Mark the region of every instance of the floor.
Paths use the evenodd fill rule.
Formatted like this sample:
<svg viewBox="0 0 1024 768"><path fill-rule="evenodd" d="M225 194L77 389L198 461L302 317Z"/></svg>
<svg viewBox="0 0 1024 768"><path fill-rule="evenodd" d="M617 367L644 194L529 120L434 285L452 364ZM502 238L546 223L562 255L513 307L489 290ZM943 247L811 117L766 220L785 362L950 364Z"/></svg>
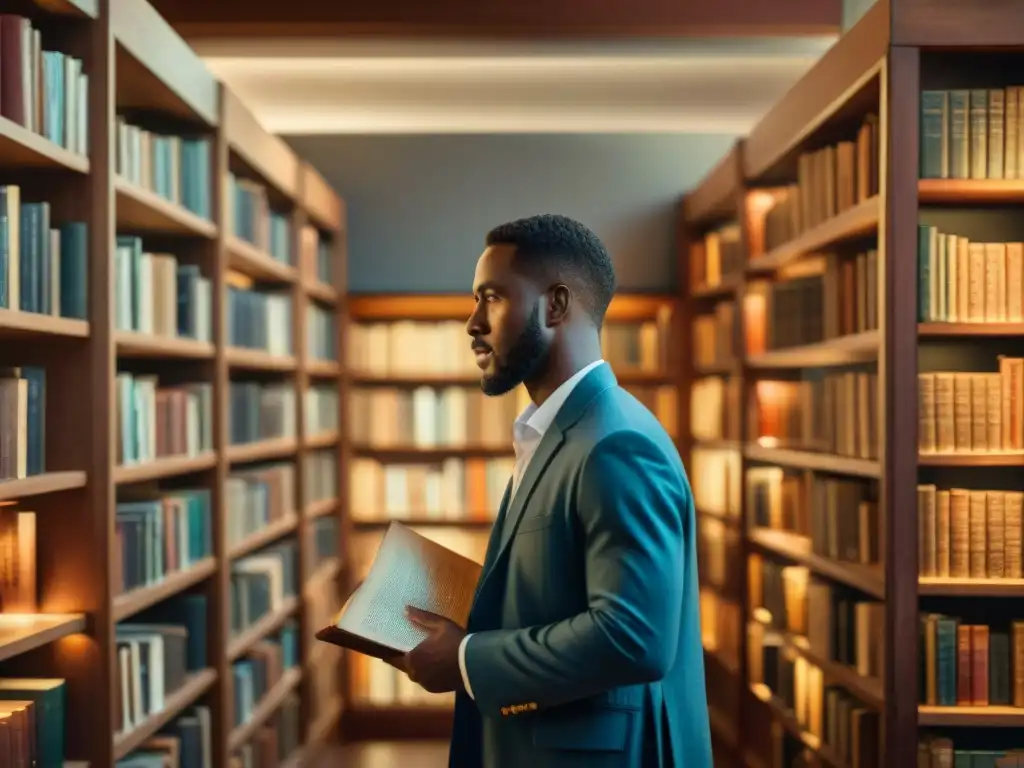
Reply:
<svg viewBox="0 0 1024 768"><path fill-rule="evenodd" d="M322 752L302 768L447 768L448 750L448 742L370 742L331 748Z"/></svg>

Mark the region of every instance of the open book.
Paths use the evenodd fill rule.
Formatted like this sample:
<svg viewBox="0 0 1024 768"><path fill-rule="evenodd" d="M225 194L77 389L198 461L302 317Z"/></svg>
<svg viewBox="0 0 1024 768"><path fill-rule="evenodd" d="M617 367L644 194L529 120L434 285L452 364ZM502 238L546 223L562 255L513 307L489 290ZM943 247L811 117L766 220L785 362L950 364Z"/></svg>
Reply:
<svg viewBox="0 0 1024 768"><path fill-rule="evenodd" d="M465 628L482 566L417 533L401 523L391 522L367 576L345 603L334 624L317 632L316 639L383 660L411 651L427 636L426 631L411 622L405 615L405 608L409 605L444 616Z"/></svg>

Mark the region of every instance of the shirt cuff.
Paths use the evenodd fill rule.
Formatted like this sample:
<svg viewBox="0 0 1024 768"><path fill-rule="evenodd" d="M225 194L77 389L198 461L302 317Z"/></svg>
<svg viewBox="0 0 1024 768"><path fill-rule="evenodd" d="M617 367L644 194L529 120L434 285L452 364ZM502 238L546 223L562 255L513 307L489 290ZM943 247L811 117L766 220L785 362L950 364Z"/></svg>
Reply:
<svg viewBox="0 0 1024 768"><path fill-rule="evenodd" d="M472 690L467 672L465 657L467 643L472 635L466 635L460 643L458 654L458 658L459 666L464 686L469 697L475 700Z"/></svg>

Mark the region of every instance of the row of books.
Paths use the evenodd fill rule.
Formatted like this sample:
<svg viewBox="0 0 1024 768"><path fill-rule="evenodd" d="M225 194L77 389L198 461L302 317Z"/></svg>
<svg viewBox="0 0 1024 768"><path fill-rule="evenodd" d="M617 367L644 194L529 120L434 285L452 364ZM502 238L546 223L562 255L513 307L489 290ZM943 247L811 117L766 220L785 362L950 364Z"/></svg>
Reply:
<svg viewBox="0 0 1024 768"><path fill-rule="evenodd" d="M296 390L292 383L267 383L255 381L232 381L229 388L228 405L229 444L238 445L278 438L293 438L297 435Z"/></svg>
<svg viewBox="0 0 1024 768"><path fill-rule="evenodd" d="M338 456L337 449L330 448L310 452L306 454L303 464L304 472L304 497L311 505L319 502L333 500L338 497L339 482L338 473Z"/></svg>
<svg viewBox="0 0 1024 768"><path fill-rule="evenodd" d="M741 227L734 221L730 221L706 232L703 237L692 242L688 250L691 291L720 286L725 280L742 274L745 267L746 259Z"/></svg>
<svg viewBox="0 0 1024 768"><path fill-rule="evenodd" d="M762 281L751 282L746 287L743 298L744 344L746 356L754 356L765 352L812 344L879 329L878 295L878 251L873 248L853 254L828 254L801 263L802 273L776 282Z"/></svg>
<svg viewBox="0 0 1024 768"><path fill-rule="evenodd" d="M57 222L49 202L25 200L22 188L15 185L2 185L0 189L0 308L84 320L87 316L88 228L86 223L75 221Z"/></svg>
<svg viewBox="0 0 1024 768"><path fill-rule="evenodd" d="M448 458L436 463L385 463L367 458L355 458L351 465L349 486L351 515L357 519L377 521L393 519L411 519L450 520L455 523L467 520L491 520L496 514L514 469L514 458L468 459Z"/></svg>
<svg viewBox="0 0 1024 768"><path fill-rule="evenodd" d="M260 350L272 355L287 356L293 354L292 296L286 291L256 289L252 281L232 272L228 288L226 321L228 344L235 347Z"/></svg>
<svg viewBox="0 0 1024 768"><path fill-rule="evenodd" d="M117 420L117 455L120 465L140 464L163 458L183 456L195 457L213 449L213 386L207 382L188 383L176 386L161 386L156 375L136 375L125 371L116 375L115 397Z"/></svg>
<svg viewBox="0 0 1024 768"><path fill-rule="evenodd" d="M919 227L918 244L918 322L973 322L1024 322L1024 243L977 241L965 236L946 232L936 226L921 223Z"/></svg>
<svg viewBox="0 0 1024 768"><path fill-rule="evenodd" d="M227 232L255 246L276 261L286 264L292 264L292 228L290 215L272 208L266 187L258 182L229 173L225 189L225 225Z"/></svg>
<svg viewBox="0 0 1024 768"><path fill-rule="evenodd" d="M981 179L1018 179L1024 171L1024 142L1022 138L1021 103L1022 88L1018 85L994 88L923 90L920 99L920 178Z"/></svg>
<svg viewBox="0 0 1024 768"><path fill-rule="evenodd" d="M826 680L822 669L788 644L778 641L770 629L755 623L750 626L751 679L767 689L768 694L762 696L790 715L802 731L815 738L822 749L834 756L835 764L856 768L869 768L879 765L881 718L880 712L847 689Z"/></svg>
<svg viewBox="0 0 1024 768"><path fill-rule="evenodd" d="M1024 450L1024 407L1021 402L1024 391L1024 358L998 356L998 372L927 372L918 374L919 446L920 454L952 454L965 453L988 454Z"/></svg>
<svg viewBox="0 0 1024 768"><path fill-rule="evenodd" d="M801 152L797 160L797 183L772 192L774 199L765 213L762 221L754 220L752 237L754 254L761 252L761 240L766 251L788 242L809 229L878 194L879 186L879 123L877 115L869 114L864 117L854 138L814 150Z"/></svg>
<svg viewBox="0 0 1024 768"><path fill-rule="evenodd" d="M311 383L304 392L304 405L305 433L310 436L338 430L340 411L340 403L338 390L336 386Z"/></svg>
<svg viewBox="0 0 1024 768"><path fill-rule="evenodd" d="M865 565L879 565L884 559L884 528L881 524L877 483L861 479L788 471L778 467L754 467L747 470L746 483L749 523L752 527L792 533L810 540L811 552L831 559Z"/></svg>
<svg viewBox="0 0 1024 768"><path fill-rule="evenodd" d="M1024 650L1024 622L1014 620L1002 623L972 623L961 618L940 613L924 612L920 615L919 652L921 667L919 700L921 704L945 706L986 706L995 705L1024 707L1024 681L1018 673L1019 660Z"/></svg>
<svg viewBox="0 0 1024 768"><path fill-rule="evenodd" d="M112 564L112 582L119 594L160 583L169 574L187 569L212 554L213 541L211 495L209 489L195 488L139 493L144 498L119 501L115 508L114 558Z"/></svg>
<svg viewBox="0 0 1024 768"><path fill-rule="evenodd" d="M917 517L919 537L918 569L921 577L989 579L1019 579L1022 575L1022 516L1024 512L1024 493L1017 491L989 490L973 490L961 488L939 489L935 484L920 484L917 489Z"/></svg>
<svg viewBox="0 0 1024 768"><path fill-rule="evenodd" d="M188 338L203 342L212 342L212 284L197 264L180 263L174 254L152 253L144 251L142 237L119 234L115 253L114 276L115 290L114 322L116 330L168 337Z"/></svg>
<svg viewBox="0 0 1024 768"><path fill-rule="evenodd" d="M251 720L260 701L282 678L285 672L297 667L299 659L298 630L294 620L285 623L280 632L262 639L247 650L243 657L233 661L231 665L233 709L232 723L234 727L243 726Z"/></svg>
<svg viewBox="0 0 1024 768"><path fill-rule="evenodd" d="M125 116L118 116L116 123L116 172L122 178L192 212L203 219L211 220L211 139L207 136L185 136L149 130L130 121Z"/></svg>
<svg viewBox="0 0 1024 768"><path fill-rule="evenodd" d="M465 321L439 321L435 322L403 320L391 322L354 323L350 326L348 341L348 365L361 374L383 377L402 375L459 375L478 377L480 373L471 350L471 340L467 333ZM607 320L602 329L603 357L618 371L633 371L657 373L667 370L669 316L652 321L635 323Z"/></svg>
<svg viewBox="0 0 1024 768"><path fill-rule="evenodd" d="M856 370L828 371L818 377L794 381L763 379L756 381L752 389L750 434L763 443L860 459L873 460L879 456L878 415L878 375L876 369Z"/></svg>
<svg viewBox="0 0 1024 768"><path fill-rule="evenodd" d="M764 619L766 625L791 637L804 639L810 652L819 659L845 667L868 679L881 680L885 670L885 607L883 602L868 599L855 590L814 576L806 566L782 565L770 559L757 557L750 562L752 591L751 604L759 607L758 615Z"/></svg>
<svg viewBox="0 0 1024 768"><path fill-rule="evenodd" d="M88 101L89 76L85 73L82 59L52 48L49 41L43 42L41 29L29 19L12 13L0 14L0 35L4 42L3 68L6 87L0 95L0 115L66 149L81 156L88 154L89 124Z"/></svg>
<svg viewBox="0 0 1024 768"><path fill-rule="evenodd" d="M308 354L315 359L337 361L338 328L337 318L333 310L323 308L311 302L307 307L306 328L307 338L306 342Z"/></svg>
<svg viewBox="0 0 1024 768"><path fill-rule="evenodd" d="M229 585L231 611L229 619L230 638L235 639L265 616L278 613L285 609L286 601L297 596L299 576L297 569L297 540L293 537L277 542L257 552L232 561Z"/></svg>
<svg viewBox="0 0 1024 768"><path fill-rule="evenodd" d="M435 387L424 385L412 389L386 386L354 388L349 399L349 434L354 444L371 448L405 447L428 448L464 445L511 449L512 424L530 402L528 393L522 385L509 394L498 397L488 396L475 387L465 386ZM673 386L629 386L625 388L651 409L673 435L677 425L677 389Z"/></svg>

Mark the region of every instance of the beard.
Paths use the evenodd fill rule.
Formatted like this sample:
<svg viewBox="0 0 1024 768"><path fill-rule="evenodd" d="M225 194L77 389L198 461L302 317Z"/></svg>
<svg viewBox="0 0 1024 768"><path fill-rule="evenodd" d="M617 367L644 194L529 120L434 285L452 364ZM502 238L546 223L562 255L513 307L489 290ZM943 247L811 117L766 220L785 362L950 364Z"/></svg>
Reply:
<svg viewBox="0 0 1024 768"><path fill-rule="evenodd" d="M512 346L501 363L494 357L494 373L484 374L481 380L481 389L486 396L499 396L507 393L526 381L534 377L547 361L550 345L544 341L541 324L540 306L537 305L521 335Z"/></svg>

